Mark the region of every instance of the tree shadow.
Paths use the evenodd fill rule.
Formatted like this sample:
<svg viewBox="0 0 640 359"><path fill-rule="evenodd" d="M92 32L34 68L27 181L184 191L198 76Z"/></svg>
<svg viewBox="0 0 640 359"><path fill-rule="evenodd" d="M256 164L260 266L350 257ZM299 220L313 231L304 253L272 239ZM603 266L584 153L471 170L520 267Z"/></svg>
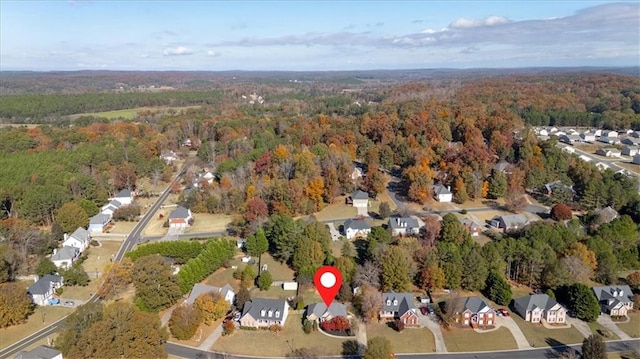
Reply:
<svg viewBox="0 0 640 359"><path fill-rule="evenodd" d="M563 343L554 338L548 337L544 341L551 347L545 353L546 358L560 358L569 357L576 352L574 349Z"/></svg>
<svg viewBox="0 0 640 359"><path fill-rule="evenodd" d="M359 352L360 347L358 342L355 340L347 340L342 343L342 355L344 356L348 356L357 355Z"/></svg>
<svg viewBox="0 0 640 359"><path fill-rule="evenodd" d="M368 243L369 242L364 239L358 239L354 241L353 242L354 246L356 250L357 255L356 262L359 264L363 264L367 256L367 249Z"/></svg>

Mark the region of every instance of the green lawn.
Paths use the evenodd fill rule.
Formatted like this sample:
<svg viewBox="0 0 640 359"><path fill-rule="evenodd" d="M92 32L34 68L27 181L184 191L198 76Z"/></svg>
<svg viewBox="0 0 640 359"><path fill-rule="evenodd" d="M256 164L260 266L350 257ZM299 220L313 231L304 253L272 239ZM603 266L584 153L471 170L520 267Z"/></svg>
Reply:
<svg viewBox="0 0 640 359"><path fill-rule="evenodd" d="M224 336L217 340L211 350L245 355L264 356L284 356L289 353L292 349L303 348L310 348L315 355L338 355L342 354L343 343L356 339L354 338L340 339L327 336L319 332L313 332L310 334L305 334L302 329L301 320L301 315L290 312L283 331L277 334L264 330L250 331L238 330L233 334L229 336Z"/></svg>
<svg viewBox="0 0 640 359"><path fill-rule="evenodd" d="M435 351L435 342L433 334L427 328L407 328L403 331L399 333L385 324L379 323L381 324L369 324L366 326L367 330L367 338L370 339L377 336L384 337L390 340L392 344L392 350L396 353L427 353Z"/></svg>
<svg viewBox="0 0 640 359"><path fill-rule="evenodd" d="M506 350L517 349L517 344L510 331L506 327L502 327L497 330L483 333L478 333L471 329L466 329L454 328L450 330L444 330L443 334L446 346L449 352L460 352L483 351Z"/></svg>
<svg viewBox="0 0 640 359"><path fill-rule="evenodd" d="M604 337L604 340L618 340L619 338L616 334L608 330L598 323L596 322L590 322L592 323L587 323L592 332L592 333L596 334L601 333L608 333L609 335L608 337Z"/></svg>
<svg viewBox="0 0 640 359"><path fill-rule="evenodd" d="M511 316L520 328L530 344L535 348L564 344L570 344L581 343L584 338L580 332L574 327L567 328L547 329L541 324L527 322L518 315L513 313Z"/></svg>
<svg viewBox="0 0 640 359"><path fill-rule="evenodd" d="M619 328L633 338L640 338L640 311L634 310L633 312L629 312L628 315L630 317L630 321L627 323L623 323L617 324Z"/></svg>

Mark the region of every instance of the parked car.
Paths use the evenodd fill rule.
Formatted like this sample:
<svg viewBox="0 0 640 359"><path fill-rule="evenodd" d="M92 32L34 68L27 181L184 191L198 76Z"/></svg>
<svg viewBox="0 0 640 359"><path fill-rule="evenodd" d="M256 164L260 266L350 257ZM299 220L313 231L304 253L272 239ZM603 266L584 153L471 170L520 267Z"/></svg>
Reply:
<svg viewBox="0 0 640 359"><path fill-rule="evenodd" d="M75 304L75 302L71 301L65 301L64 304L66 306L74 306Z"/></svg>
<svg viewBox="0 0 640 359"><path fill-rule="evenodd" d="M420 306L420 310L423 315L427 315L429 312L428 308L426 306L422 306L421 308Z"/></svg>
<svg viewBox="0 0 640 359"><path fill-rule="evenodd" d="M503 316L508 317L510 316L509 312L504 308L501 308L497 310L498 314Z"/></svg>

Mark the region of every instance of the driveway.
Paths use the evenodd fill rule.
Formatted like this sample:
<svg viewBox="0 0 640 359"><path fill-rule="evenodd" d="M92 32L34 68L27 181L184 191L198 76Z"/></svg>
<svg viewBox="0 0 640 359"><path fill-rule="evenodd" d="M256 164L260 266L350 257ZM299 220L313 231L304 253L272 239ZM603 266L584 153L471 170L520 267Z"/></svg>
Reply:
<svg viewBox="0 0 640 359"><path fill-rule="evenodd" d="M622 340L628 340L632 339L628 334L623 331L612 321L610 316L608 315L600 315L597 320L597 323L614 333Z"/></svg>
<svg viewBox="0 0 640 359"><path fill-rule="evenodd" d="M335 227L332 221L331 223L326 223L328 227L333 241L338 241L340 238L340 234L338 230Z"/></svg>
<svg viewBox="0 0 640 359"><path fill-rule="evenodd" d="M514 320L510 317L506 317L496 316L496 322L497 326L503 326L510 330L518 346L518 349L530 349L532 348L528 341L519 327Z"/></svg>
<svg viewBox="0 0 640 359"><path fill-rule="evenodd" d="M446 353L447 350L440 326L435 315L433 316L427 316L423 315L420 311L417 311L418 316L420 325L427 328L433 333L435 342L435 351L438 353Z"/></svg>
<svg viewBox="0 0 640 359"><path fill-rule="evenodd" d="M369 217L368 208L369 207L355 207L357 210L357 216L368 217Z"/></svg>
<svg viewBox="0 0 640 359"><path fill-rule="evenodd" d="M567 316L566 318L568 323L575 327L582 335L586 338L592 335L593 334L590 328L587 323L579 319Z"/></svg>

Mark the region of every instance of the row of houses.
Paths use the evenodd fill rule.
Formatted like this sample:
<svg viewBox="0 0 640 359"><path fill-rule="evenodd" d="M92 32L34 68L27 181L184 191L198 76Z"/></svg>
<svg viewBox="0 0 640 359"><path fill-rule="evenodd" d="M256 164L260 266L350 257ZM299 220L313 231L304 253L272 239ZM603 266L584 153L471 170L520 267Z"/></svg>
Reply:
<svg viewBox="0 0 640 359"><path fill-rule="evenodd" d="M111 221L113 217L113 213L119 208L123 206L127 206L132 204L134 200L134 193L130 190L124 189L119 192L114 197L110 198L108 203L101 207L101 209L99 213L90 218L88 227L89 233L103 233L105 228Z"/></svg>

